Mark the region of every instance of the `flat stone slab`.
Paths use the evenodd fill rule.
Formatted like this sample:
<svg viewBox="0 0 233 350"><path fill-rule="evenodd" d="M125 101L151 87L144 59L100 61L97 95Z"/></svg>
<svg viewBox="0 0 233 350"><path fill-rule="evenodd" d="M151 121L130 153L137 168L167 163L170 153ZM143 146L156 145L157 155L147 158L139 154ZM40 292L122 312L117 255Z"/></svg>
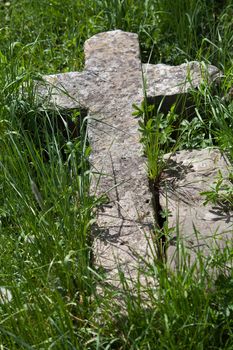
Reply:
<svg viewBox="0 0 233 350"><path fill-rule="evenodd" d="M174 229L170 237L170 246L168 250L169 262L174 258L173 263L176 262L177 256L173 256L176 249L177 239L184 243L188 254L191 258L191 262L195 261L197 252L202 252L205 256L210 255L212 250L217 247L224 248L228 243L232 244L233 224L233 211L218 205L210 204L204 205L205 197L199 193L206 191L210 191L216 181L219 171L221 171L225 184L232 185L228 179L230 170L230 165L228 160L222 155L218 149L211 148L190 151L186 150L166 155L167 166L162 176L160 202L163 209L168 209L169 213L169 227Z"/></svg>
<svg viewBox="0 0 233 350"><path fill-rule="evenodd" d="M136 278L136 269L141 260L137 256L145 257L149 255L148 246L151 242L150 234L153 226L153 213L150 202L151 196L149 191L146 170L146 161L142 154L137 120L132 116L133 104L139 104L144 100L146 87L149 96L154 97L164 95L179 95L188 92L191 87L190 77L195 77L195 87L202 83L207 76L211 79L219 73L214 66L204 66L197 62L187 63L175 68L170 66L160 65L141 65L138 38L136 34L117 30L98 34L85 42L85 68L83 72L74 72L44 76L44 80L48 84L38 86L38 92L48 108L59 107L63 109L75 109L83 108L88 110L88 136L93 151L90 159L93 178L91 189L93 194L101 195L107 194L109 201L98 210L96 237L94 244L94 248L97 264L102 265L108 273L108 277L115 285L119 283L117 264L130 277Z"/></svg>

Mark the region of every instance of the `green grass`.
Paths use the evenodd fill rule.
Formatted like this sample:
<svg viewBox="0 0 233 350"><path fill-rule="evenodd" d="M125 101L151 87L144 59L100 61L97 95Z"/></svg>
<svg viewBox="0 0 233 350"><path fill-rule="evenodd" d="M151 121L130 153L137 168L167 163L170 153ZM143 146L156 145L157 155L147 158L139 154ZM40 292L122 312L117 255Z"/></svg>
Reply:
<svg viewBox="0 0 233 350"><path fill-rule="evenodd" d="M216 93L205 86L192 93L196 103L196 118L185 119L171 111L170 119L154 110L152 114L159 116L160 124L148 120L141 124L148 161L148 173L151 180L157 179L163 168L162 155L173 148L200 148L211 145L220 147L233 163L233 103L231 98L225 97L233 84L232 64L233 50L232 20L233 10L232 1L154 0L143 1L123 0L50 0L18 0L6 1L0 0L0 204L0 349L208 349L233 349L233 301L232 248L231 244L222 251L217 249L207 258L200 254L194 264L190 264L188 254L181 244L176 244L180 259L178 271L172 272L163 264L148 262L146 271L138 271L151 282L142 287L139 280L134 282L134 294L120 271L122 290L116 291L105 284L104 276L93 265L91 250L91 229L95 219L94 213L100 199L90 195L89 190L91 176L88 161L90 152L86 132L86 121L81 112L46 111L36 99L32 81L40 78L40 74L81 70L84 65L83 46L85 40L96 33L116 28L139 33L143 62L177 64L196 59L214 64L223 71L224 77ZM72 135L66 122L74 120L80 135ZM219 200L214 188L207 199ZM102 293L98 293L97 285L102 285ZM158 131L164 138L157 137Z"/></svg>

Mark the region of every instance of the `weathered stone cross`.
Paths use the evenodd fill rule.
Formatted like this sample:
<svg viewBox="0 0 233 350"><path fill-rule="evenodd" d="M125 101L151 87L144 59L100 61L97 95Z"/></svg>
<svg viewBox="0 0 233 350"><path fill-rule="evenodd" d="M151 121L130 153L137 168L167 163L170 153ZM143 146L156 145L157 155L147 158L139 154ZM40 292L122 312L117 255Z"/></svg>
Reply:
<svg viewBox="0 0 233 350"><path fill-rule="evenodd" d="M162 64L157 65L141 64L138 38L136 34L118 30L97 34L85 42L85 68L83 72L75 72L44 76L53 94L49 95L45 88L41 88L42 97L49 96L49 102L65 109L84 108L88 110L89 119L88 134L92 149L91 164L92 170L95 175L92 185L92 191L100 194L107 193L110 202L98 211L98 235L94 244L96 259L109 273L109 278L117 278L116 262L128 276L134 276L134 271L140 260L138 256L145 257L148 253L148 243L151 242L150 230L153 226L153 216L150 202L151 196L148 189L145 158L142 156L141 147L139 142L138 123L136 119L132 117L133 103L139 104L143 101L145 93L145 86L147 96L158 100L165 96L165 107L169 108L179 94L188 92L190 88L197 87L203 80L203 75L213 80L219 71L213 66L203 67L197 62L193 62L176 67L167 66Z"/></svg>

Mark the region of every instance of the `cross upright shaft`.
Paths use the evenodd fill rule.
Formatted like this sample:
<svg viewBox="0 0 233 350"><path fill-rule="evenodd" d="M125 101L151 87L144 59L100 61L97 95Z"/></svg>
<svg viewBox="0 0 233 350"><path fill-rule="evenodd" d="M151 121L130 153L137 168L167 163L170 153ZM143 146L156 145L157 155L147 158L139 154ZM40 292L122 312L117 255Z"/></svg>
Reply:
<svg viewBox="0 0 233 350"><path fill-rule="evenodd" d="M139 135L136 119L132 117L132 104L142 102L142 76L137 35L118 31L107 33L102 33L93 37L86 42L85 47L86 60L85 71L92 71L94 75L92 92L96 97L92 99L92 104L89 108L91 115L99 115L96 119L90 119L88 131L93 153L91 157L91 162L94 170L101 173L99 184L98 193L109 191L110 206L105 206L103 212L98 213L98 225L101 233L96 242L96 256L106 269L116 271L116 259L124 271L132 275L136 264L135 258L132 254L132 250L143 257L147 252L147 242L145 234L148 230L148 225L152 225L152 219L149 201L150 197L148 189L144 160L140 151Z"/></svg>

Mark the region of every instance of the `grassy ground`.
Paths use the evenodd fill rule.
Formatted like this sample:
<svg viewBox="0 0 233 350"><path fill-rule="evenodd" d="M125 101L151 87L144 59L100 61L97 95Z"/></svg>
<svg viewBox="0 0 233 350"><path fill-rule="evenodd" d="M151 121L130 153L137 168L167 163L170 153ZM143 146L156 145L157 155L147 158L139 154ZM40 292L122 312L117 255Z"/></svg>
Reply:
<svg viewBox="0 0 233 350"><path fill-rule="evenodd" d="M222 70L224 75L218 94L206 88L195 93L198 116L192 120L181 121L177 127L181 135L180 148L201 147L216 145L226 152L233 162L233 103L230 96L224 98L233 84L233 41L232 28L233 8L232 1L156 0L138 1L128 0L49 0L0 0L0 221L0 349L206 349L233 349L233 305L232 246L227 247L223 252L217 250L207 259L202 256L190 267L184 251L180 247L182 260L179 271L173 273L157 263L150 264L144 274L155 280L141 294L140 282L136 283L134 296L130 291L122 275L122 291L115 291L105 285L102 296L96 293L96 284L104 283L104 278L92 267L90 233L94 218L93 212L99 200L89 195L90 176L87 159L90 152L86 136L84 120L81 128L80 113L76 110L65 117L78 121L81 132L78 137L72 137L59 111L47 112L39 105L35 98L32 81L40 78L40 74L80 70L84 65L83 48L84 41L95 33L116 28L139 33L143 62L178 64L188 60L198 59L214 64ZM228 199L232 205L232 191L228 189ZM120 298L124 302L124 311L117 302ZM209 271L217 271L213 277Z"/></svg>

